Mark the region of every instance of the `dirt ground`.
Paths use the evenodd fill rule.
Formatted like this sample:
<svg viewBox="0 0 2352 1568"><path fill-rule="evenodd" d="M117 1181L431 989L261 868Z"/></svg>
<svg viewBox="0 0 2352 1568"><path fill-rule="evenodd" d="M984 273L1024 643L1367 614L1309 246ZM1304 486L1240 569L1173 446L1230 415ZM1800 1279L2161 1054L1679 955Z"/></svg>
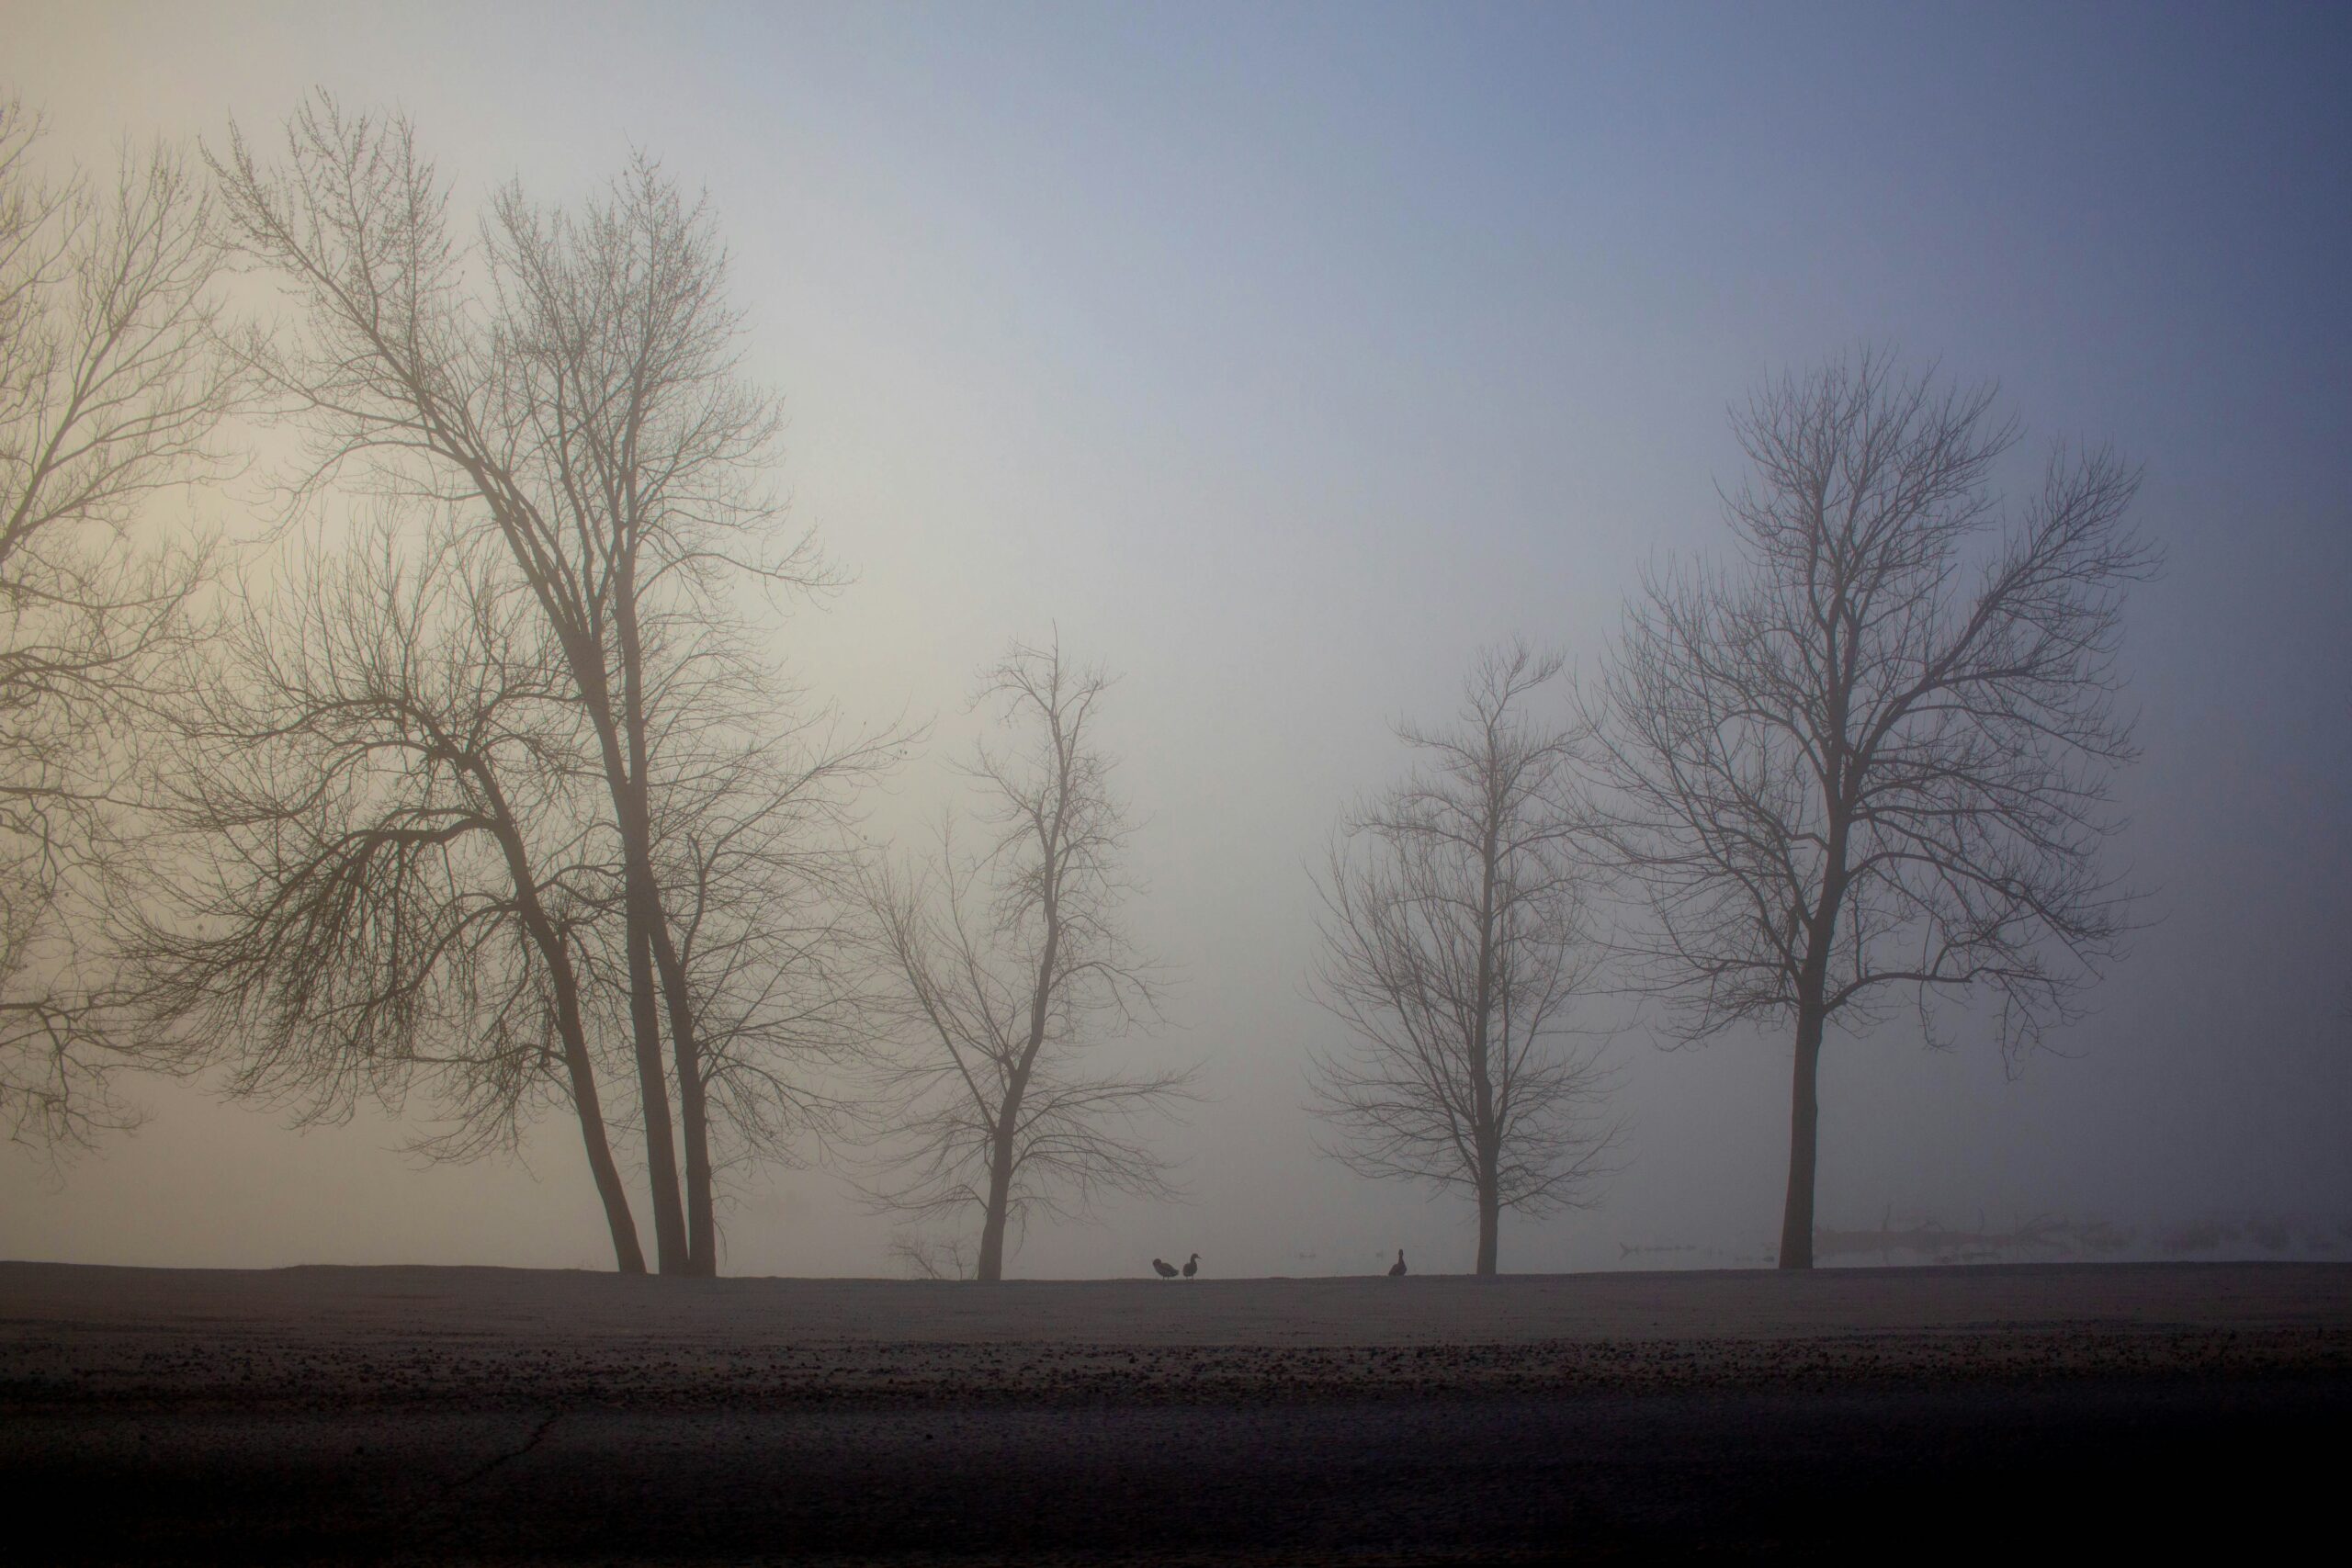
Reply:
<svg viewBox="0 0 2352 1568"><path fill-rule="evenodd" d="M1507 1277L956 1284L865 1280L659 1280L570 1272L408 1268L212 1272L0 1263L0 1500L14 1521L57 1520L28 1562L1474 1562L1699 1553L1749 1558L2041 1544L2279 1547L2333 1509L2352 1393L2352 1265L2165 1264Z"/></svg>

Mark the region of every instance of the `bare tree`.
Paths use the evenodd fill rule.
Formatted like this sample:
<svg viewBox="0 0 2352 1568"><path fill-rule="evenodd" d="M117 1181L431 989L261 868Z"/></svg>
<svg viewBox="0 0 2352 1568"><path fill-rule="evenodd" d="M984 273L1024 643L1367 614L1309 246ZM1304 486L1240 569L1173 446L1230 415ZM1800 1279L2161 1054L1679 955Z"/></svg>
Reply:
<svg viewBox="0 0 2352 1568"><path fill-rule="evenodd" d="M405 122L348 118L322 96L288 122L283 163L266 167L240 136L216 165L241 244L273 268L300 305L300 330L249 342L250 362L310 430L318 480L360 461L372 481L396 493L428 495L498 543L543 617L592 733L623 871L628 1010L644 1117L657 1252L663 1272L714 1273L717 1252L705 1048L693 981L656 861L659 686L647 653L666 625L672 641L735 626L739 584L815 590L831 581L805 535L787 535L765 482L781 423L777 400L740 376L741 314L726 300L726 256L708 212L643 158L576 214L536 206L512 186L498 197L478 248L462 247L449 232L447 191Z"/></svg>
<svg viewBox="0 0 2352 1568"><path fill-rule="evenodd" d="M187 609L209 558L201 541L149 531L145 513L161 491L219 474L218 431L235 400L236 380L213 347L220 255L201 181L170 148L124 154L111 186L80 173L49 181L34 167L40 126L18 103L0 99L0 1111L13 1138L57 1148L136 1119L109 1089L114 1074L141 1056L103 942L104 906L140 864L123 842L133 825L126 784L142 715L172 651L187 635Z"/></svg>
<svg viewBox="0 0 2352 1568"><path fill-rule="evenodd" d="M1001 1280L1008 1238L1035 1209L1059 1213L1106 1190L1169 1196L1168 1163L1139 1138L1137 1122L1168 1110L1188 1091L1190 1071L1136 1074L1088 1070L1085 1056L1156 1013L1157 986L1116 919L1129 885L1119 863L1128 830L1093 731L1108 679L1099 669L1072 667L1057 644L1017 645L983 677L982 698L1020 738L1010 752L981 749L972 773L986 802L980 818L992 834L978 855L961 854L949 829L933 863L913 874L874 873L867 894L898 1019L884 1095L900 1111L891 1145L901 1176L876 1194L886 1206L923 1218L977 1213L981 1226L974 1278Z"/></svg>
<svg viewBox="0 0 2352 1568"><path fill-rule="evenodd" d="M1484 654L1473 668L1457 723L1441 730L1401 725L1396 734L1425 761L1410 778L1363 806L1342 828L1319 886L1325 909L1316 996L1349 1030L1348 1045L1313 1055L1314 1108L1339 1138L1325 1150L1364 1177L1409 1179L1470 1193L1478 1217L1477 1274L1497 1272L1501 1212L1540 1213L1585 1204L1615 1135L1600 1111L1609 1082L1599 1043L1572 1027L1571 1008L1591 987L1599 964L1576 840L1578 826L1573 732L1530 722L1525 704L1561 672L1562 661L1513 642Z"/></svg>
<svg viewBox="0 0 2352 1568"><path fill-rule="evenodd" d="M1819 1055L1827 1025L1860 1033L1907 992L1932 1043L1932 1000L1987 989L1998 999L2001 1043L2013 1054L2064 1020L2128 927L2128 900L2098 867L2098 846L2119 826L2109 795L2112 768L2133 755L2114 667L2125 588L2156 564L2124 523L2139 476L2107 450L2052 457L2037 497L2007 521L1992 487L1995 468L2019 433L1994 417L1992 389L1956 390L1871 352L1761 389L1733 422L1753 475L1725 503L1739 554L1731 568L1671 570L1648 577L1604 679L1600 772L1612 791L1604 836L1656 918L1634 946L1641 973L1673 998L1672 1025L1690 1041L1749 1020L1794 1023L1792 1152L1780 1264L1812 1265Z"/></svg>
<svg viewBox="0 0 2352 1568"><path fill-rule="evenodd" d="M560 667L528 604L458 539L403 558L395 531L383 529L223 621L210 672L184 706L168 803L185 868L131 943L146 1012L196 1060L229 1063L231 1091L295 1107L299 1122L343 1120L364 1096L395 1109L422 1083L455 1126L418 1146L439 1158L513 1146L535 1109L553 1101L571 1107L622 1272L646 1268L605 1119L593 1041L599 1008L583 975L581 944L612 898L607 828L574 778L584 737Z"/></svg>
<svg viewBox="0 0 2352 1568"><path fill-rule="evenodd" d="M853 731L831 710L808 710L803 694L747 678L741 667L728 662L710 673L733 690L725 702L708 691L656 705L702 721L731 705L735 721L689 737L671 732L655 750L663 765L654 783L654 860L700 1036L699 1065L711 1118L714 1170L747 1161L805 1164L811 1145L846 1129L863 1109L843 1087L865 1065L872 1028L859 857L852 833L861 790L897 765L910 736L899 730Z"/></svg>

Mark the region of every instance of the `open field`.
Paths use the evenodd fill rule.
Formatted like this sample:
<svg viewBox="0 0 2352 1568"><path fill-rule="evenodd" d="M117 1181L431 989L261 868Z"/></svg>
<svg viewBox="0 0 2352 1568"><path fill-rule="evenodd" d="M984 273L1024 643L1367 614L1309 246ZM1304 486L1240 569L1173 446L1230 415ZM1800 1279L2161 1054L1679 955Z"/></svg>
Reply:
<svg viewBox="0 0 2352 1568"><path fill-rule="evenodd" d="M2352 1393L2352 1265L2136 1265L1518 1277L950 1284L850 1280L660 1280L572 1273L418 1268L184 1271L0 1264L0 1486L14 1517L67 1521L51 1561L1464 1561L1711 1548L1750 1555L1976 1535L2014 1547L2040 1533L2154 1541L2243 1532L2256 1548L2323 1507Z"/></svg>

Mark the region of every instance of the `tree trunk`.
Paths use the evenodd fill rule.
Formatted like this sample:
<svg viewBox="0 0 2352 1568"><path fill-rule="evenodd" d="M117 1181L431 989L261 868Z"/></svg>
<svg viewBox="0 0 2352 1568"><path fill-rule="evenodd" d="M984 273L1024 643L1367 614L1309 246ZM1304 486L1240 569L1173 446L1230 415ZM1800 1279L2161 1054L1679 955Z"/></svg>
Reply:
<svg viewBox="0 0 2352 1568"><path fill-rule="evenodd" d="M1496 1180L1490 1171L1481 1184L1477 1199L1479 1230L1476 1273L1480 1276L1492 1276L1498 1272L1499 1213L1500 1210Z"/></svg>
<svg viewBox="0 0 2352 1568"><path fill-rule="evenodd" d="M991 1147L989 1184L980 1249L974 1277L979 1281L996 1282L1001 1280L1012 1170L1012 1125L1018 1106L1008 1106Z"/></svg>
<svg viewBox="0 0 2352 1568"><path fill-rule="evenodd" d="M568 1016L562 1028L565 1059L592 1176L603 1203L616 1251L616 1268L623 1274L643 1275L648 1269L625 1190L606 1134L600 1100L576 1008L567 997L559 1005Z"/></svg>
<svg viewBox="0 0 2352 1568"><path fill-rule="evenodd" d="M633 790L599 649L568 646L566 651L597 737L622 845L631 1036L639 1079L659 1269L664 1275L688 1272L691 1258L679 1185L675 1134L673 1129L651 948L651 931L661 914L650 853L650 827L642 794Z"/></svg>
<svg viewBox="0 0 2352 1568"><path fill-rule="evenodd" d="M702 1277L717 1276L715 1210L712 1165L709 1151L707 1094L696 1029L684 964L670 936L665 909L658 908L653 931L655 958L669 1013L674 1063L678 1077L681 1128L684 1149L685 1201L689 1240L689 1273Z"/></svg>
<svg viewBox="0 0 2352 1568"><path fill-rule="evenodd" d="M1812 1269L1817 1127L1816 1077L1825 1021L1817 1007L1801 1007L1795 1044L1791 1122L1791 1153L1783 1226L1778 1265L1782 1269Z"/></svg>
<svg viewBox="0 0 2352 1568"><path fill-rule="evenodd" d="M667 1091L666 1064L662 1048L650 935L649 897L641 886L643 874L633 865L627 871L628 945L633 1045L639 1083L660 1271L665 1275L687 1272L690 1259L678 1179L676 1149Z"/></svg>
<svg viewBox="0 0 2352 1568"><path fill-rule="evenodd" d="M1796 981L1797 1023L1792 1068L1790 1165L1778 1268L1786 1270L1813 1269L1818 1109L1816 1088L1819 1058L1828 1010L1828 971L1848 880L1847 853L1858 791L1854 755L1846 739L1854 687L1857 641L1837 635L1846 625L1847 587L1840 577L1827 622L1832 630L1824 662L1837 676L1828 694L1825 774L1820 779L1824 818L1823 862L1815 902L1806 928L1806 949Z"/></svg>
<svg viewBox="0 0 2352 1568"><path fill-rule="evenodd" d="M1847 795L1844 754L1841 749L1832 755L1832 774L1825 787L1826 825L1823 871L1816 901L1807 930L1806 951L1797 976L1797 1023L1792 1068L1790 1167L1778 1267L1782 1269L1809 1269L1815 1265L1813 1246L1818 1111L1816 1088L1818 1065L1827 1013L1828 970L1841 905L1848 886L1847 859L1851 807ZM1833 704L1833 719L1841 734L1847 710L1846 688L1841 687Z"/></svg>
<svg viewBox="0 0 2352 1568"><path fill-rule="evenodd" d="M1500 1131L1490 1063L1490 1025L1494 1004L1495 891L1498 873L1498 807L1490 788L1483 846L1470 1060L1476 1166L1474 1176L1480 1225L1476 1274L1487 1277L1496 1273L1498 1224L1498 1164ZM1496 776L1493 742L1490 729L1487 774L1490 781Z"/></svg>
<svg viewBox="0 0 2352 1568"><path fill-rule="evenodd" d="M976 1279L988 1281L1001 1280L1014 1154L1014 1136L1027 1082L1041 1050L1056 982L1061 931L1058 908L1057 838L1048 833L1044 841L1044 914L1046 930L1032 1000L1027 1042L1009 1078L992 1139L989 1194ZM1054 830L1058 833L1061 816L1057 811Z"/></svg>
<svg viewBox="0 0 2352 1568"><path fill-rule="evenodd" d="M492 810L492 830L507 863L520 916L547 968L556 1001L558 1032L592 1177L604 1206L620 1273L643 1275L647 1268L626 1191L610 1147L580 1006L578 977L563 941L547 913L519 826L494 773L479 763L473 773Z"/></svg>
<svg viewBox="0 0 2352 1568"><path fill-rule="evenodd" d="M659 976L669 1021L684 1162L685 1251L681 1272L700 1277L717 1276L715 1213L705 1084L685 971L671 934L652 863L649 756L641 647L635 599L634 557L625 553L619 560L615 598L615 623L621 661L623 728L628 761L620 784L623 818L630 824L624 851L641 870L645 887L650 954Z"/></svg>
<svg viewBox="0 0 2352 1568"><path fill-rule="evenodd" d="M989 1190L979 1256L975 1279L993 1282L1001 1280L1011 1184L1016 1154L1015 1134L1026 1085L1043 1039L1042 1015L1034 1021L1030 1043L1014 1068L1006 1089L991 1140ZM1058 927L1047 942L1048 964L1058 942Z"/></svg>

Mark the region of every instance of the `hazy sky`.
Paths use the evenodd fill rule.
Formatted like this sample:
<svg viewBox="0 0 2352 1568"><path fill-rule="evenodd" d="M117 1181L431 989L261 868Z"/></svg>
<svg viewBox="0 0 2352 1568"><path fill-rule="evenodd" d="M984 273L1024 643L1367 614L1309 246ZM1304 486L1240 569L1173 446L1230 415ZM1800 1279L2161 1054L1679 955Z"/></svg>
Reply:
<svg viewBox="0 0 2352 1568"><path fill-rule="evenodd" d="M2345 813L2352 756L2352 12L2323 6L1585 7L66 6L0 3L0 84L48 112L56 155L103 161L121 136L268 133L311 86L411 112L465 207L512 175L546 198L580 195L641 145L714 198L752 318L753 366L792 409L786 486L857 583L784 632L796 671L856 714L939 716L940 752L910 771L881 818L917 817L943 795L973 671L1012 636L1045 630L1125 673L1112 712L1124 785L1144 813L1136 928L1181 973L1160 1052L1202 1064L1210 1101L1168 1138L1188 1159L1189 1204L1114 1208L1096 1225L1033 1230L1014 1272L1115 1273L1197 1249L1213 1273L1363 1269L1400 1244L1425 1268L1466 1268L1475 1242L1466 1203L1360 1183L1306 1148L1304 1053L1335 1027L1304 996L1314 900L1305 871L1348 798L1396 772L1392 720L1442 714L1479 644L1518 631L1592 662L1643 560L1721 544L1714 483L1738 477L1724 411L1758 376L1876 341L2001 389L2034 436L2027 479L2053 437L2109 441L2147 464L2138 516L2170 564L2132 603L2127 667L2147 756L2121 786L2136 824L2119 847L2156 917L2077 1027L2012 1082L1981 1034L1931 1055L1900 1019L1824 1059L1821 1221L1871 1224L1884 1211L1998 1224L2046 1212L2147 1224L2214 1212L2352 1219L2352 905ZM460 1261L610 1265L572 1130L551 1119L522 1164L419 1169L381 1119L305 1134L159 1083L150 1127L51 1178L34 1157L0 1156L0 1255L127 1262ZM1592 1213L1504 1225L1506 1269L1611 1265L1623 1243L1770 1251L1786 1169L1786 1038L1662 1054L1638 1030L1616 1040L1629 1162ZM888 1233L815 1169L751 1183L727 1220L730 1272L884 1272Z"/></svg>

